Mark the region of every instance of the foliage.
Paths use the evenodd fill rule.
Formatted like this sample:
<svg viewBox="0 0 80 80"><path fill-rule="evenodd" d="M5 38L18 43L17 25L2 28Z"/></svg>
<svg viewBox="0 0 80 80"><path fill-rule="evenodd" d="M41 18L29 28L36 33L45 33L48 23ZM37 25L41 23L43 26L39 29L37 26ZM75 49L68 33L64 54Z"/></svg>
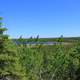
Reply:
<svg viewBox="0 0 80 80"><path fill-rule="evenodd" d="M17 51L17 47L12 41L8 39L8 36L4 34L4 31L8 30L6 28L2 28L2 25L0 28L0 78L2 79L6 78L4 79L9 78L7 79L12 78L14 78L14 80L18 80L19 79L20 80L20 77L24 75L21 65L19 59L20 61L19 55ZM3 19L1 18L0 18L1 21Z"/></svg>
<svg viewBox="0 0 80 80"><path fill-rule="evenodd" d="M26 75L28 80L65 80L63 79L70 80L77 80L80 76L80 71L79 73L80 65L80 56L79 58L80 54L79 55L80 48L78 44L77 47L75 46L67 48L65 46L61 45L56 45L48 46L43 45L27 46L22 45L18 47L21 49L19 49L20 51L21 57L21 61L23 64L24 69L26 69Z"/></svg>
<svg viewBox="0 0 80 80"><path fill-rule="evenodd" d="M31 38L27 40L22 38L22 36L17 40L22 43L24 44L15 44L14 41L9 39L8 36L9 35L4 34L4 31L8 30L6 28L1 27L2 25L0 25L0 75L0 79L5 80L5 79L10 80L80 80L80 42L78 39L77 43L68 45L57 44L51 45L40 45L42 44L34 45L26 45L26 41L29 42L29 40L32 41L40 41L39 36L37 36L37 38L33 40L32 36ZM63 37L58 38L59 42L63 42ZM0 22L1 24L2 18L0 18ZM45 39L44 40L45 42Z"/></svg>

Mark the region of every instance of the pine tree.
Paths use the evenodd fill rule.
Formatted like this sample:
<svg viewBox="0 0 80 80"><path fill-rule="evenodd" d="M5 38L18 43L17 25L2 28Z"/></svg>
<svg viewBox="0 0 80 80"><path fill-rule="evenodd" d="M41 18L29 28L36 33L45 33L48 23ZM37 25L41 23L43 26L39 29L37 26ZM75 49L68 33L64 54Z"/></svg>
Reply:
<svg viewBox="0 0 80 80"><path fill-rule="evenodd" d="M5 31L8 29L2 27L2 20L3 20L1 16L0 18L0 79L2 80L6 79L13 80L23 80L22 77L24 77L24 71L23 71L20 63L19 60L20 59L19 56L17 49L17 48L13 42L9 39L8 40L8 35L5 35L4 32Z"/></svg>

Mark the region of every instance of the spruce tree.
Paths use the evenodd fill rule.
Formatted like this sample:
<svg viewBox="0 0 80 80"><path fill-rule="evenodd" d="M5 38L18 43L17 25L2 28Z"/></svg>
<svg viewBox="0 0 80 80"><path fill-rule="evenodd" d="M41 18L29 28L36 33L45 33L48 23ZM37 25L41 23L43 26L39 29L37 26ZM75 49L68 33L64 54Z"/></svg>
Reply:
<svg viewBox="0 0 80 80"><path fill-rule="evenodd" d="M8 40L8 35L5 35L4 32L8 29L4 28L3 27L2 20L3 20L1 16L0 18L0 79L3 80L7 80L5 79L10 80L24 80L22 79L24 76L24 71L22 70L21 63L19 61L20 57L19 59L19 55L17 49L17 48L13 42L9 39Z"/></svg>

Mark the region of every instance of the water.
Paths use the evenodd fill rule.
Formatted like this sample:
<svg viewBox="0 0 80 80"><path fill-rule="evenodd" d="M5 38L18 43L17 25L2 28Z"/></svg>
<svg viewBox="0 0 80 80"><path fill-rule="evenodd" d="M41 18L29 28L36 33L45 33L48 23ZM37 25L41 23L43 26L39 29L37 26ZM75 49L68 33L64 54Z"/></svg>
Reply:
<svg viewBox="0 0 80 80"><path fill-rule="evenodd" d="M50 45L59 44L59 42L23 42L13 41L17 44L21 44L32 45L41 44L46 45Z"/></svg>

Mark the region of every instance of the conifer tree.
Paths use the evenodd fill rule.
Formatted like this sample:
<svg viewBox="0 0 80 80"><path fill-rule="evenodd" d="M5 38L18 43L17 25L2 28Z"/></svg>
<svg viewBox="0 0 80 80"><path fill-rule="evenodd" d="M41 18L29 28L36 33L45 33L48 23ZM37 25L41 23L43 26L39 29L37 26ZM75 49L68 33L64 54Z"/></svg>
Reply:
<svg viewBox="0 0 80 80"><path fill-rule="evenodd" d="M24 77L24 72L23 71L20 63L19 60L20 59L19 56L17 49L17 48L13 42L9 39L8 40L8 35L5 35L4 32L5 31L8 29L1 27L3 26L2 22L3 18L1 16L0 18L0 79L3 80L7 80L5 79L10 80L23 80L22 77Z"/></svg>

